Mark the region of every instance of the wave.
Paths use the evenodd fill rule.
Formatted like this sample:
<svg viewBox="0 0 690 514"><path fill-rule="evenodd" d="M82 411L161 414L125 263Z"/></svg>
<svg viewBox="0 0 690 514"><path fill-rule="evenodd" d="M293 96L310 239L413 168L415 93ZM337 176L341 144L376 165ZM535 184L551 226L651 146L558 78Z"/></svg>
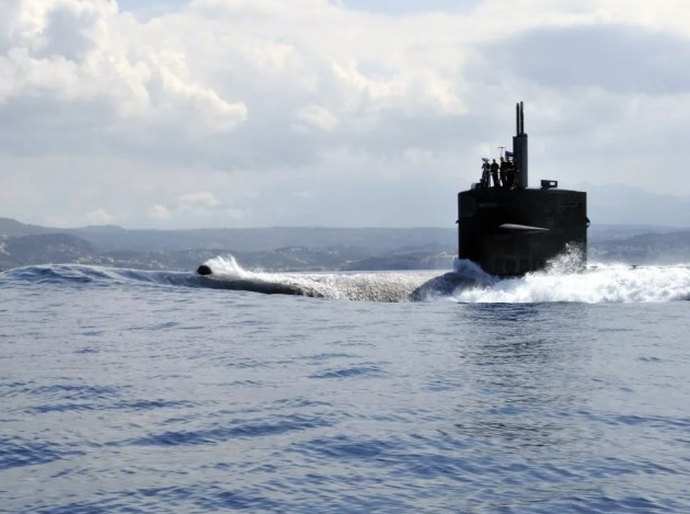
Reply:
<svg viewBox="0 0 690 514"><path fill-rule="evenodd" d="M41 284L78 284L96 286L104 286L116 284L135 283L178 285L195 285L200 281L191 273L185 272L141 270L76 264L44 264L11 269L0 273L0 286L11 285L18 282Z"/></svg>
<svg viewBox="0 0 690 514"><path fill-rule="evenodd" d="M151 271L68 264L33 266L18 268L0 273L0 287L7 287L18 282L71 284L80 286L97 287L118 284L138 284L251 291L268 294L283 294L344 300L383 302L420 301L449 301L461 303L530 303L553 302L603 303L632 303L681 301L690 299L690 264L662 266L632 266L625 264L595 264L583 269L567 255L551 262L545 270L516 278L501 278L487 274L471 261L456 260L453 271L441 274L437 271L406 271L343 273L262 272L243 269L230 255L216 257L205 262L212 273L206 277L190 272Z"/></svg>
<svg viewBox="0 0 690 514"><path fill-rule="evenodd" d="M624 264L600 264L591 266L586 271L562 273L552 270L527 274L523 277L497 280L488 287L475 287L454 291L450 298L455 301L463 303L530 303L553 302L604 303L635 303L681 301L690 299L690 266L684 264L672 266L632 266Z"/></svg>
<svg viewBox="0 0 690 514"><path fill-rule="evenodd" d="M248 271L242 268L231 255L216 257L203 263L212 273L203 277L205 284L235 289L246 289L266 293L283 293L325 298L383 302L393 302L404 301L412 297L416 289L439 273L434 271L345 273L300 273Z"/></svg>
<svg viewBox="0 0 690 514"><path fill-rule="evenodd" d="M266 273L243 269L232 256L217 257L204 263L213 273L207 277L219 287L226 286L240 288L249 285L256 291L269 292L271 288L284 288L291 294L338 299L394 302L411 300L417 301L447 300L462 303L529 303L552 302L614 303L664 302L690 299L690 265L681 264L672 266L633 266L625 264L596 264L584 269L576 254L568 252L551 261L545 270L528 274L518 278L501 278L487 274L479 266L468 260L455 260L453 271L439 275L437 271L411 272L377 272L350 274L340 273L309 274L305 273Z"/></svg>

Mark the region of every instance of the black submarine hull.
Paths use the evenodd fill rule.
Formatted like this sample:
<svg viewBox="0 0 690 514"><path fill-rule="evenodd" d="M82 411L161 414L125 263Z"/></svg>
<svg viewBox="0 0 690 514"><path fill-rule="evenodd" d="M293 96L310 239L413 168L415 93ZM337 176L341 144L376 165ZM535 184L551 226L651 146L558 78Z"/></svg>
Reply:
<svg viewBox="0 0 690 514"><path fill-rule="evenodd" d="M474 261L487 273L498 276L518 276L543 269L549 260L567 251L579 253L579 262L582 268L586 265L587 237L588 220L587 215L587 196L585 192L559 189L556 180L542 180L540 189L533 189L528 187L528 137L525 132L523 102L516 103L516 134L513 138L513 151L501 156L501 167L502 175L499 181L496 172L492 171L493 188L488 185L488 159L485 158L482 181L471 188L458 194L458 258Z"/></svg>
<svg viewBox="0 0 690 514"><path fill-rule="evenodd" d="M543 269L549 260L568 250L580 252L583 267L587 246L587 200L585 192L547 188L539 189L522 189L478 188L458 193L458 257L475 261L485 272L498 276L517 276Z"/></svg>

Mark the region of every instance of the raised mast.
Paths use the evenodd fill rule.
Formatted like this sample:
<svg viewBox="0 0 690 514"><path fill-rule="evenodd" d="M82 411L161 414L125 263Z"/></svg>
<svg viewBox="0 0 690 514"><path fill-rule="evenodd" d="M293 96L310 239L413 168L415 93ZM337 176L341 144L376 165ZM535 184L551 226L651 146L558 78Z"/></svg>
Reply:
<svg viewBox="0 0 690 514"><path fill-rule="evenodd" d="M523 189L528 188L528 137L524 130L524 105L522 101L516 104L516 134L513 138L513 158L518 170L518 188Z"/></svg>

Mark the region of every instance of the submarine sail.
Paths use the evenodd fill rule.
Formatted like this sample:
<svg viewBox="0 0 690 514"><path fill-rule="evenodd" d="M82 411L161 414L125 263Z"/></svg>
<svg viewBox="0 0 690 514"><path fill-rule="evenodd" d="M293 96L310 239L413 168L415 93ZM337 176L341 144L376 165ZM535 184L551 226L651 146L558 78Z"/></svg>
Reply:
<svg viewBox="0 0 690 514"><path fill-rule="evenodd" d="M495 162L490 165L485 158L485 166L494 166L491 170L493 184L489 184L488 167L481 182L473 185L471 189L458 193L458 258L475 261L485 272L499 276L520 276L526 273L543 269L549 260L564 252L570 247L579 252L584 266L586 255L588 218L586 192L560 189L556 180L541 180L540 188L528 188L528 137L524 130L524 105L520 101L516 106L516 134L513 138L513 150L500 158L501 164Z"/></svg>

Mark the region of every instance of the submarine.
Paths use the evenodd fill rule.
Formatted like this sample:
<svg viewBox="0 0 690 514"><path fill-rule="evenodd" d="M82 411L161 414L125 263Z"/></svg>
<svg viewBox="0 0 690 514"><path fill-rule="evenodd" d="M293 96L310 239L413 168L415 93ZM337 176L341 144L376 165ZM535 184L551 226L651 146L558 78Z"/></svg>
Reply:
<svg viewBox="0 0 690 514"><path fill-rule="evenodd" d="M587 217L587 192L559 189L557 181L541 179L540 188L530 188L528 178L528 137L524 129L524 103L516 103L516 134L513 138L512 152L505 152L500 161L506 164L499 179L498 171L490 173L494 183L489 185L488 159L480 182L474 184L467 190L459 192L457 197L458 219L458 256L454 271L432 278L412 291L408 297L412 300L423 300L432 296L450 296L458 287L487 286L504 277L517 277L546 268L549 261L564 253L575 253L577 265L584 269L586 262L588 218ZM243 290L272 294L300 295L318 297L324 295L317 290L302 285L256 278L235 278L213 280L215 273L209 264L203 263L195 270L205 286L217 288Z"/></svg>
<svg viewBox="0 0 690 514"><path fill-rule="evenodd" d="M472 185L470 189L458 193L458 258L471 260L482 268L486 273L500 277L515 277L544 269L549 260L567 251L576 252L579 258L578 262L584 268L586 264L588 218L587 217L587 192L559 189L557 180L541 180L539 188L530 188L528 181L528 137L524 129L524 103L516 103L516 134L513 138L513 150L500 158L508 170L497 182L495 170L490 174L495 183L489 184L488 167L484 172L482 180ZM484 167L488 166L488 159L484 159Z"/></svg>

